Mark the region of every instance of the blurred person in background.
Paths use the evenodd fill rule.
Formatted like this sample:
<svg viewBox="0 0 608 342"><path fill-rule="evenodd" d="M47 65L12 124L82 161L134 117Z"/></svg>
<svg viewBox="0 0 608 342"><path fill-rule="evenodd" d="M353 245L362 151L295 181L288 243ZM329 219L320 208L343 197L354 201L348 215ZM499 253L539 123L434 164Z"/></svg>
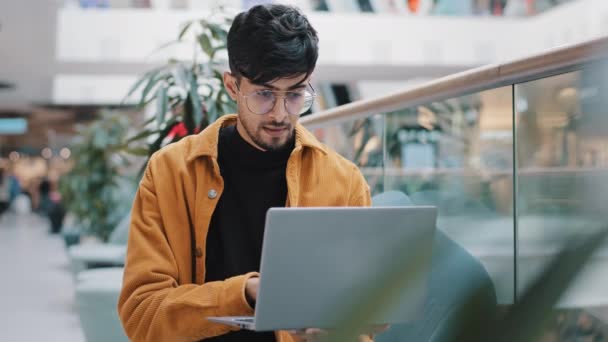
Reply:
<svg viewBox="0 0 608 342"><path fill-rule="evenodd" d="M14 203L17 198L22 192L21 185L19 180L12 171L9 175L10 189L10 193L9 202L10 204Z"/></svg>
<svg viewBox="0 0 608 342"><path fill-rule="evenodd" d="M52 179L44 177L40 183L39 188L39 199L40 197L38 212L49 219L50 225L50 232L54 234L60 233L64 216L65 216L66 212L61 202L61 196L58 191L58 178Z"/></svg>
<svg viewBox="0 0 608 342"><path fill-rule="evenodd" d="M5 169L0 168L0 215L4 214L8 208L10 203L10 179Z"/></svg>
<svg viewBox="0 0 608 342"><path fill-rule="evenodd" d="M164 148L151 157L141 181L133 206L123 285L118 304L119 315L128 336L133 342L172 341L299 341L299 337L311 342L317 330L307 330L297 337L288 332L252 332L209 322L209 316L253 316L256 303L261 253L266 211L272 207L297 206L369 206L371 201L369 188L362 174L356 166L321 143L298 122L299 116L310 109L314 100L314 92L309 82L318 58L318 36L305 16L297 8L281 5L260 5L237 15L228 34L227 42L230 72L224 72L224 87L237 105L237 115L224 115L199 134L187 137ZM368 341L372 337L364 335L360 341Z"/></svg>
<svg viewBox="0 0 608 342"><path fill-rule="evenodd" d="M47 177L42 177L39 182L38 189L38 200L36 208L36 211L42 215L47 215L51 205L50 196L49 198L51 187L50 182Z"/></svg>

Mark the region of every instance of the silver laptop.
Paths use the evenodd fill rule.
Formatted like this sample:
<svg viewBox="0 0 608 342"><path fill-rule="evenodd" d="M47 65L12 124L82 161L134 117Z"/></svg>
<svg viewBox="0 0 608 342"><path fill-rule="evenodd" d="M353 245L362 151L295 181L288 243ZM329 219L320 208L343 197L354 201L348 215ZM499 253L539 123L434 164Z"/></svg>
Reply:
<svg viewBox="0 0 608 342"><path fill-rule="evenodd" d="M416 271L423 276L410 278L406 290L401 291L390 309L375 317L370 324L396 324L413 320L422 307L426 293L426 282L430 267L431 252L437 214L435 207L333 207L329 208L271 208L267 214L261 261L259 290L254 317L208 317L210 321L256 331L265 331L313 328L334 328L341 317L340 312L347 310L367 289L383 285L377 283L385 265L389 264L395 253L401 253L405 259L416 260ZM409 272L397 268L394 272Z"/></svg>

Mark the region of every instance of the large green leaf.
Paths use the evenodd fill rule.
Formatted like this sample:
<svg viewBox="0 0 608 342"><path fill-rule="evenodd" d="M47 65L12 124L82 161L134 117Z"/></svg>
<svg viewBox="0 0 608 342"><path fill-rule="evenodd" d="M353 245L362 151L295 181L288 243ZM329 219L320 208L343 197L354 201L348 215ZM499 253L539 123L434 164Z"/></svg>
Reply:
<svg viewBox="0 0 608 342"><path fill-rule="evenodd" d="M602 246L608 235L608 226L583 237L571 237L566 239L565 247L550 263L534 283L525 292L519 301L508 309L506 314L481 318L476 314L460 318L458 325L453 327L454 332L449 341L484 342L488 341L509 342L515 341L530 342L537 341L544 324L552 315L552 309L595 252ZM370 288L364 293L349 293L353 303L348 302L341 308L336 308L336 314L343 319L337 328L329 332L323 341L342 342L355 341L358 335L367 332L366 325L372 317L388 309L400 293L408 288L408 284L413 283L427 271L422 265L420 257L427 257L424 250L418 248L414 258L404 258L410 251L389 251L382 265L383 269ZM478 294L472 289L468 299L472 304ZM438 259L450 257L439 252Z"/></svg>
<svg viewBox="0 0 608 342"><path fill-rule="evenodd" d="M342 307L335 308L336 315L341 318L336 328L329 333L322 341L329 341L348 342L356 341L358 336L369 332L369 324L377 317L395 304L395 300L403 291L407 291L420 282L419 279L425 276L427 260L431 257L431 251L424 246L414 246L410 248L400 248L396 250L387 250L380 264L382 268L373 284L354 293L349 293ZM410 245L407 241L403 241L402 246Z"/></svg>
<svg viewBox="0 0 608 342"><path fill-rule="evenodd" d="M544 327L553 314L553 308L579 274L590 259L604 243L608 234L608 226L601 229L566 238L563 248L544 270L538 278L524 292L518 301L509 309L505 315L500 316L491 324L477 325L472 322L468 325L464 325L458 340L466 339L470 341L486 341L491 340L499 342L524 341L538 341Z"/></svg>

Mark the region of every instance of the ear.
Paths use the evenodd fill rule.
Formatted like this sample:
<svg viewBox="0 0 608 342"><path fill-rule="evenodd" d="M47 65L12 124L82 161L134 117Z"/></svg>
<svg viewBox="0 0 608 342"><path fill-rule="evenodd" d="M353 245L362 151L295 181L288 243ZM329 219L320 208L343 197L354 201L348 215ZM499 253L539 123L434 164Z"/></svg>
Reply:
<svg viewBox="0 0 608 342"><path fill-rule="evenodd" d="M235 86L236 79L231 73L226 71L223 75L223 80L224 86L232 100L236 101L237 99L237 94L238 90L236 88L236 84Z"/></svg>

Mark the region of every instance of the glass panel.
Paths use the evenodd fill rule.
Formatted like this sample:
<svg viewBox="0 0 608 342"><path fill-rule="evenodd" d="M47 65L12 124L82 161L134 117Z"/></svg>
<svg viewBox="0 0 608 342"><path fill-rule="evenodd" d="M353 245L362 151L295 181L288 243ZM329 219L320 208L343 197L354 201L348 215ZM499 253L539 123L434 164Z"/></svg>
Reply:
<svg viewBox="0 0 608 342"><path fill-rule="evenodd" d="M515 89L518 113L516 122L518 177L518 287L520 293L555 254L557 250L570 236L584 234L605 223L608 195L608 98L608 70L606 65L595 65L579 71L518 85ZM561 301L559 307L563 311L551 334L562 340L564 331L569 331L571 340L576 340L593 336L608 319L608 257L605 248L594 256L575 283Z"/></svg>
<svg viewBox="0 0 608 342"><path fill-rule="evenodd" d="M438 228L466 249L484 265L494 283L499 303L511 303L513 299L514 230L512 205L513 173L512 104L512 87L505 87L386 114L387 153L385 190L399 190L409 195L413 203L436 205L439 211Z"/></svg>
<svg viewBox="0 0 608 342"><path fill-rule="evenodd" d="M361 170L371 188L372 195L382 192L384 188L383 182L384 140L384 115L376 115L374 116L337 125L314 129L313 132L317 137L321 141L346 158L354 162Z"/></svg>

